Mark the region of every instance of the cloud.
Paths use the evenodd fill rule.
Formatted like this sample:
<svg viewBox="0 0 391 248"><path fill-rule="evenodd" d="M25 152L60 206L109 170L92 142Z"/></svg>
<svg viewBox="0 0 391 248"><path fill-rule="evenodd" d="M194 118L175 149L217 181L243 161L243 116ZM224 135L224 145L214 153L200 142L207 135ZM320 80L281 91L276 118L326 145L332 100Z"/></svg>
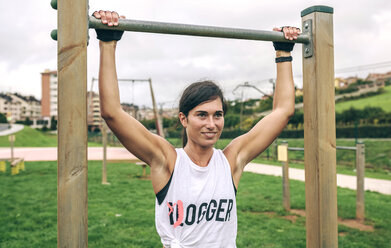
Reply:
<svg viewBox="0 0 391 248"><path fill-rule="evenodd" d="M389 61L391 35L388 31L391 27L391 2L387 0L371 1L357 0L335 1L313 1L309 4L306 0L294 1L283 0L267 1L244 0L240 1L224 0L208 0L189 1L168 0L164 1L148 0L122 1L93 0L89 1L90 11L102 9L118 10L130 19L170 22L269 30L276 26L290 25L301 26L300 12L311 5L326 5L334 7L335 68L342 68L385 61ZM206 78L218 81L222 86L228 98L236 98L231 92L237 85L247 81L266 91L271 89L271 84L266 80L275 77L274 52L271 43L265 42L234 40L139 33L126 33L118 45L117 56L117 70L119 78L152 78L157 102L171 102L177 100L183 88L191 82ZM40 72L46 69L56 69L57 44L49 38L50 31L56 27L57 12L50 7L49 1L23 1L23 9L18 1L8 1L2 4L7 10L0 16L0 20L3 25L0 34L4 38L0 40L0 91L16 90L24 94L33 94L40 99ZM99 55L98 42L94 31L90 29L90 40L88 48L88 83L90 87L92 77L98 77ZM146 85L136 84L133 95L129 86L120 85L121 99L128 102L132 100L132 94L139 105L150 105L149 89ZM296 45L293 55L294 59L293 69L296 76L302 74L301 45ZM248 89L247 96L252 97L260 97L258 92ZM301 78L297 77L296 83L301 86Z"/></svg>

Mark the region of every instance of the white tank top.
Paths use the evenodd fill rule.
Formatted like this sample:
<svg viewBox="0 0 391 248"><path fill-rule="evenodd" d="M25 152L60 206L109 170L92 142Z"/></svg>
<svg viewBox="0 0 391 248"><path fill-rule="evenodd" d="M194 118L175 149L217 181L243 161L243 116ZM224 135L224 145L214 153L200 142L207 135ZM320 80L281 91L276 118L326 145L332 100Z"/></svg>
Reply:
<svg viewBox="0 0 391 248"><path fill-rule="evenodd" d="M175 248L202 247L215 248L219 247L230 248L236 247L237 225L237 219L235 191L230 167L228 161L222 151L215 149L207 167L201 167L192 162L184 150L181 148L176 150L177 156L174 170L170 180L164 188L157 195L155 213L155 221L157 231L165 248Z"/></svg>

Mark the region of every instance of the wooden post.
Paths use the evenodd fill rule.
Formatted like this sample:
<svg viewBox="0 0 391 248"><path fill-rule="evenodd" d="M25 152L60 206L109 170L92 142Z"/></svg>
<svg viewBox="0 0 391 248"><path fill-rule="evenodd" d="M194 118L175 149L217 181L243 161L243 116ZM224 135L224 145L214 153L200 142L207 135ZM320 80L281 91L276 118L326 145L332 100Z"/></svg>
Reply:
<svg viewBox="0 0 391 248"><path fill-rule="evenodd" d="M364 198L365 200L364 192L365 194L364 185L365 163L365 146L362 142L358 142L356 145L356 162L357 184L357 189L356 194L357 192L356 201L356 219L360 222L364 222L365 216L365 206L364 202L365 202Z"/></svg>
<svg viewBox="0 0 391 248"><path fill-rule="evenodd" d="M152 85L152 81L153 80L149 79L149 83L151 94L152 101L154 114L155 118L155 123L158 136L159 135L164 138L164 133L162 127L164 126L159 124L160 122L159 120L157 108Z"/></svg>
<svg viewBox="0 0 391 248"><path fill-rule="evenodd" d="M312 39L309 45L303 46L303 64L304 130L306 206L306 226L307 248L331 248L338 247L337 199L336 170L336 140L335 117L334 84L333 8L325 6L313 6L302 11L303 32L311 35Z"/></svg>
<svg viewBox="0 0 391 248"><path fill-rule="evenodd" d="M9 138L10 145L11 151L11 160L10 162L12 163L14 159L14 149L15 135L10 135Z"/></svg>
<svg viewBox="0 0 391 248"><path fill-rule="evenodd" d="M58 247L88 247L87 224L87 97L86 93L87 85L87 65L88 5L87 0L68 0L66 1L58 1L58 195L58 237L57 241Z"/></svg>
<svg viewBox="0 0 391 248"><path fill-rule="evenodd" d="M290 192L289 173L289 165L288 148L288 144L286 141L282 143L281 147L283 147L284 151L285 154L286 152L286 156L284 160L282 160L282 176L283 194L283 204L284 208L286 211L290 211Z"/></svg>
<svg viewBox="0 0 391 248"><path fill-rule="evenodd" d="M274 148L275 150L274 149L275 160L278 160L278 148L277 150L278 144L278 138L276 138L273 143Z"/></svg>
<svg viewBox="0 0 391 248"><path fill-rule="evenodd" d="M102 131L101 129L102 136L103 152L102 171L102 184L105 185L109 185L111 184L107 182L107 144L107 126L105 122L103 120L102 127Z"/></svg>

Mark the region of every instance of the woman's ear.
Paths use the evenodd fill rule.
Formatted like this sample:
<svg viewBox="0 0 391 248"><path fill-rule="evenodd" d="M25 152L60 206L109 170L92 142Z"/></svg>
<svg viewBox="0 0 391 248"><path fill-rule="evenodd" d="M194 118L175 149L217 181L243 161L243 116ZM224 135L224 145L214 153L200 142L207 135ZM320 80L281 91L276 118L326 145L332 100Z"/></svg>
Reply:
<svg viewBox="0 0 391 248"><path fill-rule="evenodd" d="M181 111L179 114L179 119L183 127L186 128L187 126L187 118Z"/></svg>

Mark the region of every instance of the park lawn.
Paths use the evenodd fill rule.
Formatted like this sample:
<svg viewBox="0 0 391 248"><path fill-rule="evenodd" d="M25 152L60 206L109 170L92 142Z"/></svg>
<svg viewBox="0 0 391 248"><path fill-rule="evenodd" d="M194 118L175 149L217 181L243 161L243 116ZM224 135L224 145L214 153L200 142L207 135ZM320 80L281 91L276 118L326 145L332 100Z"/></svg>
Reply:
<svg viewBox="0 0 391 248"><path fill-rule="evenodd" d="M141 167L130 164L108 164L108 180L111 186L101 185L101 162L90 162L88 172L89 178L88 195L88 209L89 247L162 247L154 226L154 209L155 199L150 180L141 177L142 173ZM57 173L56 162L27 162L25 171L16 176L10 176L9 169L6 174L0 173L0 247L56 247L57 237L57 225L56 220L57 202L56 198L57 190ZM287 218L288 213L283 210L281 200L282 191L281 178L250 173L244 173L237 193L238 225L237 247L305 247L305 217L296 216L293 222ZM357 248L388 247L391 242L391 213L389 209L391 202L391 196L383 195L366 191L365 195L367 224L372 224L375 228L374 232L359 231L354 229L339 225L339 247L353 247ZM338 206L339 216L345 219L355 218L355 191L338 188ZM304 209L305 203L304 183L297 181L291 181L291 204L294 209Z"/></svg>
<svg viewBox="0 0 391 248"><path fill-rule="evenodd" d="M335 110L339 113L352 107L356 108L357 109L363 109L367 106L376 107L380 107L387 112L391 112L391 86L387 86L384 88L385 92L381 94L363 98L352 100L341 102L337 102L335 106Z"/></svg>
<svg viewBox="0 0 391 248"><path fill-rule="evenodd" d="M28 126L24 126L22 130L14 134L15 136L15 140L14 147L57 147L57 134L52 134L48 132L43 132L39 130L32 128ZM8 135L6 136L0 136L0 147L11 147L8 139ZM101 144L96 143L92 142L88 142L88 146L101 146Z"/></svg>
<svg viewBox="0 0 391 248"><path fill-rule="evenodd" d="M365 146L366 172L378 172L385 175L391 176L391 139L360 139L360 141L364 142ZM352 171L355 167L355 151L337 149L336 155L337 157L337 164L343 165L347 168L351 168ZM304 161L304 151L289 151L289 160L295 160ZM339 146L346 146L355 147L355 139L337 139L336 143L338 147ZM283 139L288 142L289 147L304 147L304 139ZM278 143L280 144L283 140L279 138Z"/></svg>
<svg viewBox="0 0 391 248"><path fill-rule="evenodd" d="M28 126L24 126L24 128L20 131L16 133L14 133L15 137L16 137L14 145L16 147L53 147L57 146L57 135L55 134L51 134L48 132L43 132L32 128ZM8 136L0 136L0 147L9 147L10 145L9 141L8 140Z"/></svg>

